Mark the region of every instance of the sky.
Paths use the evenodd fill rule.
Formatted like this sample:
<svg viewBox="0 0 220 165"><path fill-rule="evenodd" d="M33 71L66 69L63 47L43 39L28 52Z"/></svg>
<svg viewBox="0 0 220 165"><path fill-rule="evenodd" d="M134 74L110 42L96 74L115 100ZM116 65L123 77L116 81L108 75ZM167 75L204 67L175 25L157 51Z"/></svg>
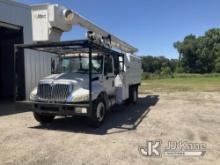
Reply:
<svg viewBox="0 0 220 165"><path fill-rule="evenodd" d="M16 1L28 4L45 3L49 2L61 4L72 9L107 31L117 36L140 50L136 54L141 55L165 56L168 58L178 58L178 53L173 46L174 42L183 40L185 36L189 34L202 35L210 28L220 28L220 0L18 0ZM76 26L69 32L62 35L62 40L84 39L86 30Z"/></svg>

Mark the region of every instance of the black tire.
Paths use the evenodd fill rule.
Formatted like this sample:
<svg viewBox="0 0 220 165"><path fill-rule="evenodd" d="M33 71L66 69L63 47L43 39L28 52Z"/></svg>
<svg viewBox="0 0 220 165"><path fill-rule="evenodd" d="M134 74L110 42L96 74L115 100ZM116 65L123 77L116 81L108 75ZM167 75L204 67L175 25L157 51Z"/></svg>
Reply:
<svg viewBox="0 0 220 165"><path fill-rule="evenodd" d="M45 113L41 114L43 113L34 112L33 114L35 119L42 124L50 123L53 122L53 121L55 117L55 115L47 114Z"/></svg>
<svg viewBox="0 0 220 165"><path fill-rule="evenodd" d="M106 105L104 100L105 99L101 97L97 97L99 98L93 102L93 106L91 114L88 118L88 122L89 126L96 128L100 127L103 122L104 122L106 111Z"/></svg>
<svg viewBox="0 0 220 165"><path fill-rule="evenodd" d="M132 86L131 88L130 86L129 95L129 101L134 104L136 104L138 99L138 87L136 86Z"/></svg>

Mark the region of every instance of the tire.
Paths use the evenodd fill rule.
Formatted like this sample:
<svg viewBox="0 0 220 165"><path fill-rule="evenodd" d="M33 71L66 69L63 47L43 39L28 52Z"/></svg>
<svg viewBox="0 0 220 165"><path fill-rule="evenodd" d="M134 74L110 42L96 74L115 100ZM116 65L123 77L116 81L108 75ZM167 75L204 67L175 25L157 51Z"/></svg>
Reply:
<svg viewBox="0 0 220 165"><path fill-rule="evenodd" d="M129 97L129 101L134 104L136 104L138 99L138 87L137 86L133 86L131 87L130 88Z"/></svg>
<svg viewBox="0 0 220 165"><path fill-rule="evenodd" d="M42 124L50 123L53 122L53 121L55 117L55 115L48 114L44 114L36 112L33 113L35 119Z"/></svg>
<svg viewBox="0 0 220 165"><path fill-rule="evenodd" d="M88 122L89 126L96 128L100 127L103 122L104 122L106 111L106 105L104 99L100 97L99 96L97 100L93 102L93 106L91 116L88 117Z"/></svg>

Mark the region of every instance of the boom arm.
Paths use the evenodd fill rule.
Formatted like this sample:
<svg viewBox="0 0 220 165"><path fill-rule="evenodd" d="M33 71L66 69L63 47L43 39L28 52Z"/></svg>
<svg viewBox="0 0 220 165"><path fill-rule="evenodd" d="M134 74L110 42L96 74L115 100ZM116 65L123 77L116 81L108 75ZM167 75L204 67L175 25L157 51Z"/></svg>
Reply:
<svg viewBox="0 0 220 165"><path fill-rule="evenodd" d="M136 52L138 50L129 44L121 40L115 36L111 34L89 21L85 18L74 12L73 11L74 17L74 23L75 23L89 30L90 31L94 32L96 34L103 36L109 36L110 34L111 38L111 46L123 51L123 52L132 53Z"/></svg>
<svg viewBox="0 0 220 165"><path fill-rule="evenodd" d="M62 6L60 6L56 4L44 4L40 5L36 5L32 6L32 11L33 33L33 40L36 41L51 41L60 40L60 38L63 32L71 30L72 26L77 25L87 29L87 30L91 31L96 35L104 37L109 37L110 35L111 40L110 45L111 43L111 47L113 47L122 51L126 53L133 53L137 52L137 49L113 35L104 30L91 22L85 18L81 16L75 12Z"/></svg>

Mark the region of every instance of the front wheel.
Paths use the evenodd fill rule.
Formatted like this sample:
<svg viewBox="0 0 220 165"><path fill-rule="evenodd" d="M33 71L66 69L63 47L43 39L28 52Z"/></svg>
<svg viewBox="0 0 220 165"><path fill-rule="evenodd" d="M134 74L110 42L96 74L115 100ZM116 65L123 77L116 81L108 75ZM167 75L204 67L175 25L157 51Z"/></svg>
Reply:
<svg viewBox="0 0 220 165"><path fill-rule="evenodd" d="M50 123L54 120L55 116L55 115L41 113L35 112L33 114L35 119L42 124Z"/></svg>
<svg viewBox="0 0 220 165"><path fill-rule="evenodd" d="M103 122L105 117L106 111L106 107L104 99L100 98L97 99L97 100L93 102L93 107L91 116L88 117L88 120L89 126L96 127L96 128L100 126Z"/></svg>

